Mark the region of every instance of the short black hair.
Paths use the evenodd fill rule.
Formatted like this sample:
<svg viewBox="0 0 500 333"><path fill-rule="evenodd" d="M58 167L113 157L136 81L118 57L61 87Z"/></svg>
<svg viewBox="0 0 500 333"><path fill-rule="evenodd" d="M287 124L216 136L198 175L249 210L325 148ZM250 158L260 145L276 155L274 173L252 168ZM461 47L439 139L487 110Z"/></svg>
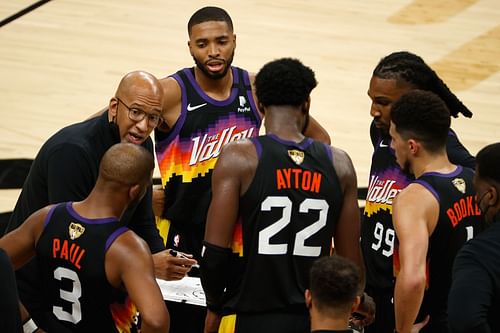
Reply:
<svg viewBox="0 0 500 333"><path fill-rule="evenodd" d="M302 64L298 59L288 58L281 58L265 64L257 74L255 80L256 95L259 102L264 106L275 105L288 105L299 106L307 100L312 90L316 87L317 83L314 73L312 69Z"/></svg>
<svg viewBox="0 0 500 333"><path fill-rule="evenodd" d="M431 152L437 152L445 148L447 138L451 122L450 113L444 102L435 94L431 92L416 89L411 90L400 97L393 105L391 111L391 120L396 126L396 130L404 139L414 138L422 142L425 148Z"/></svg>
<svg viewBox="0 0 500 333"><path fill-rule="evenodd" d="M233 25L232 20L228 13L223 9L219 7L210 6L206 6L196 11L191 17L188 22L188 34L191 35L191 31L193 26L204 22L213 21L221 21L226 22L232 33L233 29Z"/></svg>
<svg viewBox="0 0 500 333"><path fill-rule="evenodd" d="M394 79L397 81L403 81L409 84L416 89L431 91L440 97L445 103L449 109L452 116L456 118L460 112L466 117L472 117L472 113L458 98L448 87L431 67L427 65L421 57L408 51L394 52L381 59L373 71L373 76L385 79Z"/></svg>
<svg viewBox="0 0 500 333"><path fill-rule="evenodd" d="M339 310L344 311L350 307L357 295L360 285L360 270L352 261L338 255L327 256L317 259L313 264L310 271L310 289L314 303L317 307L319 311Z"/></svg>
<svg viewBox="0 0 500 333"><path fill-rule="evenodd" d="M490 144L481 149L477 154L476 159L476 170L479 178L485 179L490 179L496 182L500 183L500 142Z"/></svg>

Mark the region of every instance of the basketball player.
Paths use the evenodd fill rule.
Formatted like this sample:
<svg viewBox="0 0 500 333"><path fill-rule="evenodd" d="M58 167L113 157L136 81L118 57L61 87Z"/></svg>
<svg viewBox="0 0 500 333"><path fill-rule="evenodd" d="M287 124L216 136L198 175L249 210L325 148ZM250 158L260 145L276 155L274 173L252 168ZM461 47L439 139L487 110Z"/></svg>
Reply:
<svg viewBox="0 0 500 333"><path fill-rule="evenodd" d="M453 280L449 294L448 305L449 326L452 333L473 333L500 332L500 324L498 317L500 310L500 179L500 142L488 145L479 151L476 158L477 163L474 181L478 200L477 204L490 227L470 241L465 244L456 256L453 268Z"/></svg>
<svg viewBox="0 0 500 333"><path fill-rule="evenodd" d="M391 108L394 102L404 93L414 89L419 89L434 92L444 101L450 111L452 116L457 117L460 113L469 118L472 114L447 87L432 69L417 55L407 52L395 52L381 59L373 72L368 91L368 95L372 101L370 113L373 118L370 130L371 139L374 149L371 166L368 190L361 231L361 244L366 267L367 281L366 292L373 297L377 306L377 315L374 323L365 329L368 333L391 332L395 329L393 296L394 288L393 253L395 242L395 236L392 221L392 206L393 200L397 193L407 186L414 176L404 172L397 163L394 153L390 148L391 141L389 131ZM447 153L452 163L468 167L474 168L474 159L458 140L456 134L450 129L446 142Z"/></svg>
<svg viewBox="0 0 500 333"><path fill-rule="evenodd" d="M141 317L141 332L169 332L169 318L160 290L155 280L152 257L146 243L120 221L127 207L140 201L150 186L154 165L153 155L138 145L125 143L112 146L104 155L100 164L98 180L87 198L79 202L70 202L47 206L35 212L18 228L0 239L0 245L9 255L16 268L20 267L34 256L40 265L41 275L37 276L43 282L44 308L49 309L52 319L46 330L50 332L137 332L137 310Z"/></svg>
<svg viewBox="0 0 500 333"><path fill-rule="evenodd" d="M356 309L360 302L360 298L358 294L360 279L360 272L358 267L351 261L337 255L329 257L322 257L315 261L312 266L310 272L310 288L306 289L305 296L306 304L309 309L311 321L311 333L352 333L352 330L348 329L351 313Z"/></svg>
<svg viewBox="0 0 500 333"><path fill-rule="evenodd" d="M104 153L113 145L120 142L128 142L142 145L153 153L153 146L149 135L161 121L163 91L159 81L151 74L141 71L135 71L125 75L120 82L115 94L109 101L109 110L97 117L65 127L48 139L41 148L32 165L8 225L7 232L17 227L34 212L50 204L71 200L76 201L83 200L91 192L98 176L99 163ZM164 271L163 266L164 260L169 257L164 250L164 245L155 226L154 217L151 210L152 200L151 189L148 190L144 198L135 205L131 205L123 217L124 221L141 237L146 240L154 256L156 271L160 273ZM39 294L42 289L37 283L34 262L17 271L19 296L38 325L44 329L44 311L40 307L40 299ZM190 260L178 258L182 262L190 263Z"/></svg>
<svg viewBox="0 0 500 333"><path fill-rule="evenodd" d="M236 332L309 332L309 316L303 295L308 286L308 276L311 265L319 256L330 256L334 237L336 253L349 258L362 267L359 240L359 214L356 197L357 189L355 172L349 156L341 150L306 137L302 133L308 117L310 104L310 93L317 83L313 71L295 59L284 58L270 62L261 69L255 79L256 93L262 110L266 116L266 136L232 142L224 148L214 170L212 188L213 195L207 218L201 273L202 284L206 294L208 311L205 332L215 332L219 324L219 313L236 313Z"/></svg>
<svg viewBox="0 0 500 333"><path fill-rule="evenodd" d="M396 279L394 295L396 328L398 332L411 333L419 312L418 327L424 326L421 332L447 332L447 297L451 282L452 265L456 254L463 244L483 229L483 222L474 197L473 178L474 170L450 163L446 151L446 144L450 123L450 113L442 100L431 92L412 90L401 97L392 105L390 131L392 148L395 152L397 162L403 170L415 175L416 179L398 194L393 203L393 221L399 245L394 254L395 258Z"/></svg>

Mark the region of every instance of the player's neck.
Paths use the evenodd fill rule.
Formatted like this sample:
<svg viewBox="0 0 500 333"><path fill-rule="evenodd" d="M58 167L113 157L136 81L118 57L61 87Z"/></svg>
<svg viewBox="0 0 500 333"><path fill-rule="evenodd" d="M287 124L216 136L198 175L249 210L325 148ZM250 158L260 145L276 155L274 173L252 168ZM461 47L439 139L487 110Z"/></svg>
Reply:
<svg viewBox="0 0 500 333"><path fill-rule="evenodd" d="M330 316L323 316L311 310L311 331L326 330L348 330L348 320L344 318L338 319L340 318L333 318Z"/></svg>
<svg viewBox="0 0 500 333"><path fill-rule="evenodd" d="M294 113L290 111L290 106L271 106L266 108L265 113L265 126L266 134L272 134L278 137L283 140L291 141L296 142L300 142L305 138L300 128L299 130L299 125L300 121L294 118Z"/></svg>
<svg viewBox="0 0 500 333"><path fill-rule="evenodd" d="M101 193L94 191L84 200L79 202L74 203L73 207L77 213L86 218L92 219L96 219L113 217L120 218L124 211L126 207L125 201L118 198L105 193Z"/></svg>
<svg viewBox="0 0 500 333"><path fill-rule="evenodd" d="M426 156L419 159L415 161L414 165L412 166L413 172L416 178L420 177L423 174L431 172L435 172L445 174L450 173L456 170L456 165L452 164L447 157L446 153L442 154L432 155L427 154Z"/></svg>
<svg viewBox="0 0 500 333"><path fill-rule="evenodd" d="M224 100L230 97L231 92L231 88L233 84L233 77L231 68L230 67L225 76L221 78L216 80L207 76L198 68L198 67L194 67L194 72L196 81L202 90L209 96L217 100Z"/></svg>

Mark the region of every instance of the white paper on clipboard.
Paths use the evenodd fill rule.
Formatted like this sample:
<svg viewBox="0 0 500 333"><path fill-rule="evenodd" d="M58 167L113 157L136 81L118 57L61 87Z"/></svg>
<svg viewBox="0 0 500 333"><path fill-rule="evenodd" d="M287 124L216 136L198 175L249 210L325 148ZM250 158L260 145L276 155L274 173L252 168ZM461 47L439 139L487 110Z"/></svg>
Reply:
<svg viewBox="0 0 500 333"><path fill-rule="evenodd" d="M156 279L157 282L161 290L164 300L191 304L201 306L206 306L206 301L204 292L201 285L200 278L198 277L184 277L183 279L175 281L168 281L160 279Z"/></svg>

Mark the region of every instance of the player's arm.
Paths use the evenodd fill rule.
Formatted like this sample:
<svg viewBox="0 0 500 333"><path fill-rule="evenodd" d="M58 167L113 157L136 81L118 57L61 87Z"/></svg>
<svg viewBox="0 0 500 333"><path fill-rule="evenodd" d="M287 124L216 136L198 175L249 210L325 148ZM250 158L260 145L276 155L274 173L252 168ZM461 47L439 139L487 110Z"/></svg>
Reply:
<svg viewBox="0 0 500 333"><path fill-rule="evenodd" d="M160 84L162 85L164 95L163 100L162 117L164 121L158 129L165 132L169 131L175 124L181 113L182 97L181 89L177 81L172 77L167 77L160 80Z"/></svg>
<svg viewBox="0 0 500 333"><path fill-rule="evenodd" d="M141 317L141 332L146 333L155 332L159 333L168 332L170 322L168 312L159 287L155 279L152 258L147 244L134 233L131 231L127 231L118 237L113 243L107 252L105 261L106 272L109 281L113 286L118 287L123 284L132 302L136 305Z"/></svg>
<svg viewBox="0 0 500 333"><path fill-rule="evenodd" d="M224 147L212 174L212 200L208 211L201 265L201 280L206 296L208 312L205 324L205 332L212 332L217 330L220 318L216 313L220 309L223 295L226 284L227 271L229 267L230 249L232 241L234 226L238 217L240 196L246 191L255 171L257 160L256 150L250 140L244 139L230 143Z"/></svg>
<svg viewBox="0 0 500 333"><path fill-rule="evenodd" d="M8 255L13 265L16 270L28 262L35 254L35 248L44 226L44 222L51 205L35 212L30 216L17 228L0 238L0 246Z"/></svg>
<svg viewBox="0 0 500 333"><path fill-rule="evenodd" d="M334 245L336 253L349 259L356 263L360 268L362 276L362 284L360 287L363 291L365 282L364 271L364 263L362 257L360 243L360 213L357 198L357 179L354 167L350 158L347 153L340 149L332 147L333 159L333 164L340 181L343 194L343 203L340 212L339 218L334 235Z"/></svg>
<svg viewBox="0 0 500 333"><path fill-rule="evenodd" d="M417 317L423 299L426 283L426 261L429 239L437 222L439 211L438 201L429 191L419 184L410 184L406 189L399 193L393 204L393 222L399 242L400 271L396 279L394 299L395 308L396 330L400 332L410 332Z"/></svg>

